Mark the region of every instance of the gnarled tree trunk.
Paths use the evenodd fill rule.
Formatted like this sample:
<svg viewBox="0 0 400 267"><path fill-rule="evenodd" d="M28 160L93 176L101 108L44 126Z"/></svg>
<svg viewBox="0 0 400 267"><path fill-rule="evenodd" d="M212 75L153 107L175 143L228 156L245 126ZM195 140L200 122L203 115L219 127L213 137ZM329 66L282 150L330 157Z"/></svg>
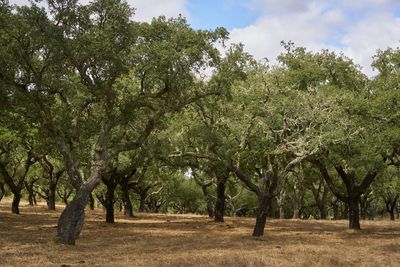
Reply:
<svg viewBox="0 0 400 267"><path fill-rule="evenodd" d="M252 236L259 237L264 235L264 231L268 214L269 206L270 201L271 203L271 198L266 195L262 192L261 193L259 197L258 195L258 204L256 216L256 223L253 230Z"/></svg>
<svg viewBox="0 0 400 267"><path fill-rule="evenodd" d="M13 195L12 208L12 213L15 214L20 214L19 210L19 206L21 198L21 189L19 190L14 190L13 193L14 197Z"/></svg>
<svg viewBox="0 0 400 267"><path fill-rule="evenodd" d="M214 214L214 221L217 222L224 222L225 204L225 187L226 179L223 177L219 178L218 176L217 178L216 198L216 200Z"/></svg>

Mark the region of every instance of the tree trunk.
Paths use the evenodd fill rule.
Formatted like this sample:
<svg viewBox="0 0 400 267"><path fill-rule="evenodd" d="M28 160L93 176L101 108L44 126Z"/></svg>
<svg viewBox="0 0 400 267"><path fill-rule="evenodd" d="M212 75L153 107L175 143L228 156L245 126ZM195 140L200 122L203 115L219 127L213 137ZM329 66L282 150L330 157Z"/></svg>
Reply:
<svg viewBox="0 0 400 267"><path fill-rule="evenodd" d="M48 199L47 203L49 211L50 210L56 210L56 186L50 184L48 194Z"/></svg>
<svg viewBox="0 0 400 267"><path fill-rule="evenodd" d="M349 228L352 229L356 230L360 230L360 225L359 206L359 197L357 198L349 199L348 202L349 214L348 212L349 222Z"/></svg>
<svg viewBox="0 0 400 267"><path fill-rule="evenodd" d="M35 204L34 201L34 192L30 191L29 189L28 192L28 201L30 206L33 206Z"/></svg>
<svg viewBox="0 0 400 267"><path fill-rule="evenodd" d="M21 191L14 191L13 193L14 195L12 203L12 213L15 214L20 214L19 209L19 205L21 198Z"/></svg>
<svg viewBox="0 0 400 267"><path fill-rule="evenodd" d="M114 196L115 186L111 185L107 185L107 189L105 201L106 215L106 222L109 223L114 223Z"/></svg>
<svg viewBox="0 0 400 267"><path fill-rule="evenodd" d="M339 218L339 209L338 205L333 205L333 220L338 220Z"/></svg>
<svg viewBox="0 0 400 267"><path fill-rule="evenodd" d="M257 212L256 217L256 223L253 232L252 236L259 237L264 235L264 230L267 218L269 206L268 203L270 202L269 199L264 196L260 196L262 197L259 197Z"/></svg>
<svg viewBox="0 0 400 267"><path fill-rule="evenodd" d="M101 175L103 174L98 173L97 176L89 180L78 189L75 196L71 202L66 207L62 213L58 221L57 236L60 243L64 244L75 245L76 240L79 236L83 226L84 220L84 211L87 203L90 197L92 191L101 181Z"/></svg>
<svg viewBox="0 0 400 267"><path fill-rule="evenodd" d="M395 219L395 211L393 206L392 208L389 213L390 213L390 220L394 221Z"/></svg>
<svg viewBox="0 0 400 267"><path fill-rule="evenodd" d="M284 203L284 193L282 190L278 196L277 201L279 209L279 217L280 219L284 219L285 218Z"/></svg>
<svg viewBox="0 0 400 267"><path fill-rule="evenodd" d="M0 202L4 196L5 191L4 184L0 182Z"/></svg>
<svg viewBox="0 0 400 267"><path fill-rule="evenodd" d="M206 201L207 207L207 211L209 218L213 218L214 216L214 212L212 200L207 188L207 186L202 186L203 195L204 195Z"/></svg>
<svg viewBox="0 0 400 267"><path fill-rule="evenodd" d="M226 180L224 179L217 179L217 186L216 193L217 195L214 214L215 218L214 219L215 222L224 222L225 202L225 184Z"/></svg>
<svg viewBox="0 0 400 267"><path fill-rule="evenodd" d="M299 219L300 209L300 205L298 201L296 200L294 200L293 203L293 214L292 219Z"/></svg>
<svg viewBox="0 0 400 267"><path fill-rule="evenodd" d="M122 183L121 182L122 196L122 200L124 208L124 214L129 218L130 218L134 217L133 213L133 209L131 201L129 192L129 188Z"/></svg>
<svg viewBox="0 0 400 267"><path fill-rule="evenodd" d="M145 212L146 201L147 195L148 194L142 193L140 195L139 210L139 212Z"/></svg>
<svg viewBox="0 0 400 267"><path fill-rule="evenodd" d="M92 192L89 197L89 204L90 210L94 210L95 206L95 201L93 197Z"/></svg>
<svg viewBox="0 0 400 267"><path fill-rule="evenodd" d="M327 211L326 206L323 206L320 210L320 218L324 220L328 219L327 218Z"/></svg>

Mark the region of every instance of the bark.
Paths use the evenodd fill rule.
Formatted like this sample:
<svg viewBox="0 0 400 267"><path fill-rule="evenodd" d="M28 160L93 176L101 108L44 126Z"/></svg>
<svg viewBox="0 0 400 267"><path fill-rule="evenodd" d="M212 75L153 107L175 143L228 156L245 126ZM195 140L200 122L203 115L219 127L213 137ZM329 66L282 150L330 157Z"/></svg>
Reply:
<svg viewBox="0 0 400 267"><path fill-rule="evenodd" d="M279 219L285 219L284 201L285 196L285 192L282 190L280 191L276 199L277 201L278 208L279 214Z"/></svg>
<svg viewBox="0 0 400 267"><path fill-rule="evenodd" d="M4 184L1 182L0 183L0 202L4 196L5 192Z"/></svg>
<svg viewBox="0 0 400 267"><path fill-rule="evenodd" d="M146 207L147 191L144 191L140 193L139 208L139 212L145 212L146 208Z"/></svg>
<svg viewBox="0 0 400 267"><path fill-rule="evenodd" d="M202 190L206 201L207 207L207 211L209 218L213 218L214 217L214 213L213 202L211 196L208 191L206 187L203 187Z"/></svg>
<svg viewBox="0 0 400 267"><path fill-rule="evenodd" d="M339 218L339 208L337 204L337 202L333 203L332 202L333 216L333 220L338 220Z"/></svg>
<svg viewBox="0 0 400 267"><path fill-rule="evenodd" d="M21 198L21 190L17 191L14 191L13 194L14 194L12 204L12 213L15 214L20 214L19 210L19 206Z"/></svg>
<svg viewBox="0 0 400 267"><path fill-rule="evenodd" d="M56 210L56 185L52 184L51 184L49 188L48 195L48 199L47 203L49 211L50 210Z"/></svg>
<svg viewBox="0 0 400 267"><path fill-rule="evenodd" d="M130 197L129 191L129 187L127 186L123 186L123 183L121 183L122 195L122 200L124 208L124 214L129 218L130 218L134 217L133 213L133 209Z"/></svg>
<svg viewBox="0 0 400 267"><path fill-rule="evenodd" d="M292 219L299 219L300 209L302 207L300 207L299 203L295 202L297 203L294 203L293 210L293 214Z"/></svg>
<svg viewBox="0 0 400 267"><path fill-rule="evenodd" d="M114 208L115 198L114 194L115 190L115 185L113 184L109 184L108 186L107 184L107 189L105 201L106 215L106 222L109 223L114 223Z"/></svg>
<svg viewBox="0 0 400 267"><path fill-rule="evenodd" d="M94 210L95 206L95 202L92 192L89 197L89 204L90 210Z"/></svg>
<svg viewBox="0 0 400 267"><path fill-rule="evenodd" d="M362 229L360 227L359 201L359 197L355 197L357 198L352 198L348 200L349 210L349 228L351 229L358 230Z"/></svg>
<svg viewBox="0 0 400 267"><path fill-rule="evenodd" d="M264 195L260 195L262 196L259 196L259 200L256 217L256 223L253 231L252 236L259 237L264 235L264 231L266 223L268 212L269 207L268 203L271 202L271 199Z"/></svg>
<svg viewBox="0 0 400 267"><path fill-rule="evenodd" d="M35 204L34 198L34 194L33 192L29 192L28 190L28 202L30 206L36 205Z"/></svg>
<svg viewBox="0 0 400 267"><path fill-rule="evenodd" d="M58 239L60 243L65 244L74 245L79 236L83 226L84 220L84 211L87 203L94 188L101 182L105 168L105 163L103 151L98 148L93 157L92 161L91 174L90 178L84 183L80 187L77 191L75 197L64 210L61 215L58 221L57 234Z"/></svg>
<svg viewBox="0 0 400 267"><path fill-rule="evenodd" d="M391 209L390 212L390 220L394 221L395 219L394 209Z"/></svg>
<svg viewBox="0 0 400 267"><path fill-rule="evenodd" d="M212 185L212 182L205 183L205 181L204 180L199 178L199 177L194 170L193 172L193 176L196 183L201 187L203 194L204 198L206 202L207 207L207 211L209 218L214 218L214 211L213 202L210 194L208 190L208 187Z"/></svg>
<svg viewBox="0 0 400 267"><path fill-rule="evenodd" d="M64 210L61 215L58 221L58 225L57 234L60 242L64 244L75 245L76 240L79 236L83 226L84 220L84 210L88 201L90 194L94 187L89 184L83 184L77 192L74 198ZM101 181L99 180L96 185Z"/></svg>
<svg viewBox="0 0 400 267"><path fill-rule="evenodd" d="M224 222L225 202L225 187L226 179L224 178L217 178L216 198L214 220L216 222Z"/></svg>

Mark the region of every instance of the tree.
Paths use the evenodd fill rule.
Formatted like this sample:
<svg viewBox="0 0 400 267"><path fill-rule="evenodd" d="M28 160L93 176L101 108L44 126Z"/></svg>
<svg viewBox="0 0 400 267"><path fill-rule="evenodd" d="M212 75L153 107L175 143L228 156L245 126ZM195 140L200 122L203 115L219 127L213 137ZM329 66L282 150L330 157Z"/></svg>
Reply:
<svg viewBox="0 0 400 267"><path fill-rule="evenodd" d="M2 4L1 17L1 44L4 48L1 55L0 79L3 85L13 90L14 94L20 98L20 104L26 101L30 116L26 110L24 114L40 125L40 129L53 139L59 152L62 156L70 180L77 192L73 200L62 213L58 223L58 237L62 243L74 244L82 228L84 217L84 209L92 191L100 182L108 162L118 152L138 148L157 126L165 114L178 111L186 105L200 98L215 94L217 90L205 91L202 82L198 82L192 73L215 62L220 55L213 44L226 36L225 30L207 31L196 31L191 29L183 18L167 20L163 18L156 19L151 23L138 24L131 20L132 10L128 5L118 0L98 0L82 7L75 1L61 1L49 1L50 18L47 13L36 6L15 8ZM88 167L88 179L84 181L80 170L85 163Z"/></svg>
<svg viewBox="0 0 400 267"><path fill-rule="evenodd" d="M19 205L21 198L21 192L25 185L25 180L28 175L29 170L32 165L36 162L33 155L32 149L28 147L27 148L16 146L18 147L12 146L2 147L0 153L1 157L0 160L0 172L5 182L13 194L12 213L19 214ZM11 155L11 148L14 153L13 158Z"/></svg>
<svg viewBox="0 0 400 267"><path fill-rule="evenodd" d="M398 168L394 166L388 166L384 171L378 178L376 184L374 185L374 189L375 193L379 195L383 200L385 204L386 210L390 215L390 220L395 220L395 213L397 205L398 200L400 196L400 179L399 175L400 175Z"/></svg>

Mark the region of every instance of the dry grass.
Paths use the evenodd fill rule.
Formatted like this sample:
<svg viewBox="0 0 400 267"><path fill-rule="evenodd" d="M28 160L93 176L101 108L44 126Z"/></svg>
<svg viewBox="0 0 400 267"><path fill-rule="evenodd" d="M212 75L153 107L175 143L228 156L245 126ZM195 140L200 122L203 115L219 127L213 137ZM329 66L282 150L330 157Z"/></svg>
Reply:
<svg viewBox="0 0 400 267"><path fill-rule="evenodd" d="M363 230L359 232L352 232L346 229L347 221L320 221L276 220L268 221L265 239L256 239L249 237L255 219L247 218L228 218L224 224L217 224L202 216L187 215L139 214L133 220L126 220L121 214L117 214L116 224L110 226L104 222L103 210L88 211L86 223L76 246L57 245L54 241L56 222L60 212L49 212L44 205L29 207L25 203L21 205L21 215L10 215L10 202L4 199L0 206L0 265L9 266L308 266L400 266L400 222L380 221L362 221Z"/></svg>

